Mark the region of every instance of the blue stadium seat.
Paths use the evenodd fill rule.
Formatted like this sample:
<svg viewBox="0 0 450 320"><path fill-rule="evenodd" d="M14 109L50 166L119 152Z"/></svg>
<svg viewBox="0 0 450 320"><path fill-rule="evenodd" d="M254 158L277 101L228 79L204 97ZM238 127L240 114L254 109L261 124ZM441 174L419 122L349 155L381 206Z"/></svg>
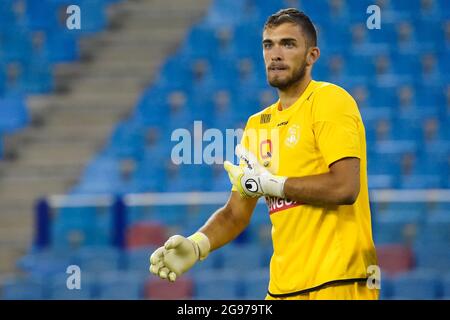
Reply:
<svg viewBox="0 0 450 320"><path fill-rule="evenodd" d="M389 300L392 296L392 279L385 275L383 275L382 274L380 286L381 284L379 300Z"/></svg>
<svg viewBox="0 0 450 320"><path fill-rule="evenodd" d="M405 298L413 300L432 299L437 298L439 294L439 284L438 279L436 274L432 272L419 270L401 275L392 280L393 298L398 297Z"/></svg>
<svg viewBox="0 0 450 320"><path fill-rule="evenodd" d="M450 245L450 211L439 211L428 215L424 225L424 229L420 236L423 242L428 243L445 244Z"/></svg>
<svg viewBox="0 0 450 320"><path fill-rule="evenodd" d="M88 245L109 245L111 241L109 231L109 229L100 229L96 226L87 225L84 221L76 220L64 223L56 224L52 227L51 234L52 239L54 239L54 247L58 249L67 248L75 248Z"/></svg>
<svg viewBox="0 0 450 320"><path fill-rule="evenodd" d="M368 176L368 183L369 189L387 189L394 188L396 185L396 180L394 176L386 174L372 174Z"/></svg>
<svg viewBox="0 0 450 320"><path fill-rule="evenodd" d="M73 264L74 260L69 251L65 250L56 250L51 248L43 251L31 252L19 259L16 264L19 269L25 273L33 277L39 278L52 276L59 273L64 273L69 265Z"/></svg>
<svg viewBox="0 0 450 320"><path fill-rule="evenodd" d="M60 1L45 0L38 2L31 0L25 0L25 15L26 25L29 29L34 31L41 30L49 30L58 26L59 25L58 18L58 5Z"/></svg>
<svg viewBox="0 0 450 320"><path fill-rule="evenodd" d="M56 300L90 300L95 293L96 287L95 274L92 274L85 272L80 268L80 274L79 283L80 287L79 289L75 288L71 289L68 288L68 281L73 280L69 278L70 274L65 273L60 273L54 276L47 278L47 285L49 293L49 298ZM69 283L74 285L74 282Z"/></svg>
<svg viewBox="0 0 450 320"><path fill-rule="evenodd" d="M260 300L264 299L267 294L269 281L269 268L263 268L261 269L257 269L249 270L244 277L244 295L243 299Z"/></svg>
<svg viewBox="0 0 450 320"><path fill-rule="evenodd" d="M16 25L16 17L14 13L13 6L14 1L12 0L4 0L0 5L0 34L12 27Z"/></svg>
<svg viewBox="0 0 450 320"><path fill-rule="evenodd" d="M385 107L393 108L395 107L394 102L395 101L396 89L395 87L387 86L372 86L369 91L370 93L370 105L376 108Z"/></svg>
<svg viewBox="0 0 450 320"><path fill-rule="evenodd" d="M42 60L38 60L34 59L36 60L31 60L23 64L23 72L20 79L20 88L24 93L41 94L48 93L52 91L54 87L54 81L52 73L51 65L47 62Z"/></svg>
<svg viewBox="0 0 450 320"><path fill-rule="evenodd" d="M433 270L443 272L448 272L450 265L450 252L448 249L448 244L442 243L428 243L420 242L415 245L414 249L416 260L416 267L421 268Z"/></svg>
<svg viewBox="0 0 450 320"><path fill-rule="evenodd" d="M158 248L151 246L150 247L140 248L128 250L125 254L126 266L126 270L133 272L138 273L148 274L148 268L149 258L152 252Z"/></svg>
<svg viewBox="0 0 450 320"><path fill-rule="evenodd" d="M412 1L406 0L398 0L396 1L390 1L389 4L392 9L399 11L416 11L420 10L420 0L410 0Z"/></svg>
<svg viewBox="0 0 450 320"><path fill-rule="evenodd" d="M394 155L390 153L377 152L371 155L368 161L368 175L386 175L395 177L399 176L400 172L400 165L395 157L399 157L398 155Z"/></svg>
<svg viewBox="0 0 450 320"><path fill-rule="evenodd" d="M443 278L442 281L442 295L444 299L450 297L450 274L447 273Z"/></svg>
<svg viewBox="0 0 450 320"><path fill-rule="evenodd" d="M232 269L239 273L248 270L252 270L264 267L264 251L262 247L258 245L250 244L230 244L220 249L223 250L223 259L225 269Z"/></svg>
<svg viewBox="0 0 450 320"><path fill-rule="evenodd" d="M115 129L110 139L110 143L109 147L112 152L112 154L120 158L125 158L130 157L136 159L143 153L143 149L145 144L144 128L135 123L131 121L125 121L118 124Z"/></svg>
<svg viewBox="0 0 450 320"><path fill-rule="evenodd" d="M443 178L439 175L414 174L411 175L405 175L401 177L400 187L403 189L437 189L443 186Z"/></svg>
<svg viewBox="0 0 450 320"><path fill-rule="evenodd" d="M195 291L194 296L195 299L206 300L220 300L225 299L230 300L238 299L242 294L242 290L240 287L240 283L239 274L233 270L217 271L211 271L206 272L206 271L194 276Z"/></svg>
<svg viewBox="0 0 450 320"><path fill-rule="evenodd" d="M8 278L10 279L3 280L1 284L1 299L6 300L41 300L47 298L47 293L44 287L44 283L39 281L34 280L25 278Z"/></svg>
<svg viewBox="0 0 450 320"><path fill-rule="evenodd" d="M371 42L374 43L386 43L390 45L388 46L394 46L397 42L396 23L383 22L382 25L381 29L377 29L371 30L368 35Z"/></svg>
<svg viewBox="0 0 450 320"><path fill-rule="evenodd" d="M106 5L105 0L77 0L69 3L78 3L83 13L83 18L81 32L86 34L90 34L103 31L107 27L108 23L107 18Z"/></svg>
<svg viewBox="0 0 450 320"><path fill-rule="evenodd" d="M417 56L418 55L412 54L398 54L392 56L392 60L396 62L392 65L393 67L395 72L399 74L404 74L408 75L413 73L417 74L420 69L420 61Z"/></svg>
<svg viewBox="0 0 450 320"><path fill-rule="evenodd" d="M144 282L146 277L139 273L135 274L130 272L108 272L100 275L98 283L99 287L97 292L99 293L98 298L104 300L138 300L143 298Z"/></svg>
<svg viewBox="0 0 450 320"><path fill-rule="evenodd" d="M186 206L182 205L154 205L152 214L149 216L152 221L158 222L164 225L169 225L173 226L178 225L183 225L185 221L186 215L187 209L186 211Z"/></svg>
<svg viewBox="0 0 450 320"><path fill-rule="evenodd" d="M8 133L13 132L24 127L29 124L30 118L26 103L23 97L18 97L16 98L4 98L0 99L0 132Z"/></svg>
<svg viewBox="0 0 450 320"><path fill-rule="evenodd" d="M243 20L244 15L245 11L245 1L235 0L228 1L226 0L215 0L211 5L208 11L207 15L205 19L205 24L215 27L222 26L232 26Z"/></svg>
<svg viewBox="0 0 450 320"><path fill-rule="evenodd" d="M52 63L62 63L74 62L80 58L80 54L78 46L78 39L72 34L68 32L59 32L51 32L46 33L46 37L44 47L43 58Z"/></svg>
<svg viewBox="0 0 450 320"><path fill-rule="evenodd" d="M3 58L5 62L15 62L24 63L29 60L32 56L32 46L30 33L25 28L21 27L16 27L16 28L5 33L2 37L4 49L2 51Z"/></svg>
<svg viewBox="0 0 450 320"><path fill-rule="evenodd" d="M188 273L192 275L194 277L198 276L199 277L205 272L210 273L208 272L219 271L223 271L223 254L222 250L219 249L214 251L209 254L207 259L204 260L199 263L195 264L193 268L188 271Z"/></svg>
<svg viewBox="0 0 450 320"><path fill-rule="evenodd" d="M379 212L373 217L374 223L373 227L374 233L374 241L379 244L390 243L407 243L414 239L416 231L420 229L420 224L423 218L419 210L388 210L384 212Z"/></svg>
<svg viewBox="0 0 450 320"><path fill-rule="evenodd" d="M7 84L6 71L5 73L6 68L2 61L2 54L0 50L0 98L3 97L6 91Z"/></svg>
<svg viewBox="0 0 450 320"><path fill-rule="evenodd" d="M355 54L348 57L348 62L345 66L345 68L347 75L352 76L364 76L369 74L374 76L375 72L375 66L371 58L366 56L358 55Z"/></svg>
<svg viewBox="0 0 450 320"><path fill-rule="evenodd" d="M320 25L321 27L319 35L319 40L322 39L324 40L318 45L325 45L327 50L333 50L329 52L342 52L349 43L351 43L351 34L348 26L343 26L342 24L334 22L328 23L324 22ZM351 75L355 75L353 72Z"/></svg>
<svg viewBox="0 0 450 320"><path fill-rule="evenodd" d="M118 270L123 268L125 263L124 260L125 260L121 252L114 248L109 246L85 246L87 247L80 248L78 252L75 254L74 259L76 263L83 271L91 273L94 272L100 272L113 271Z"/></svg>
<svg viewBox="0 0 450 320"><path fill-rule="evenodd" d="M215 29L209 26L200 24L193 27L189 32L184 41L182 49L184 55L190 59L206 58L208 60L212 60L216 54L217 50L219 46L218 40L215 33Z"/></svg>

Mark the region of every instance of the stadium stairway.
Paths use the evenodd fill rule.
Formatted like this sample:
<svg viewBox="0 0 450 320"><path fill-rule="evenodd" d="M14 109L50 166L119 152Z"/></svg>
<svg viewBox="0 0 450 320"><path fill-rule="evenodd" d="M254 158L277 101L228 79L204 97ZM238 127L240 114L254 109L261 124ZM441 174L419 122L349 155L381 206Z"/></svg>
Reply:
<svg viewBox="0 0 450 320"><path fill-rule="evenodd" d="M28 105L36 123L5 142L6 154L12 155L10 159L0 162L0 274L15 272L15 261L29 249L33 234L33 207L36 199L43 195L64 193L75 183L84 166L99 149L109 136L114 125L131 111L139 94L152 80L152 76L167 54L173 51L183 38L188 27L196 22L207 9L210 0L135 0L117 3L108 14L110 18L110 28L100 34L91 36L83 42L81 48L83 59L75 64L58 66L55 73L57 91L54 95L28 97Z"/></svg>

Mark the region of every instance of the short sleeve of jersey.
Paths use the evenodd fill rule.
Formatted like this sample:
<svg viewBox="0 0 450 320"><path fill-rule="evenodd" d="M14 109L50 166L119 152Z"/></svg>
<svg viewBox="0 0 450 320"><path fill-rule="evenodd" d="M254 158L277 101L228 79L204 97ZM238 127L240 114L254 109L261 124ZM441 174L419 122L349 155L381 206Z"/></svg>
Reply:
<svg viewBox="0 0 450 320"><path fill-rule="evenodd" d="M314 98L313 115L313 129L317 145L328 167L333 163L343 158L350 157L354 157L361 158L361 144L359 132L361 124L361 119L357 105L353 98L344 90L338 86L330 85L319 90Z"/></svg>

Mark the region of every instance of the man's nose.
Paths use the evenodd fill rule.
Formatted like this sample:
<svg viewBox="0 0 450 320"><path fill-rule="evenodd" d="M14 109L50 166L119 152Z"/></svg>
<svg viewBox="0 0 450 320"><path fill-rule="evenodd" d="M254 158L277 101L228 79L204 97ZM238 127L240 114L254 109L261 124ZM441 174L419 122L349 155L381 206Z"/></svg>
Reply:
<svg viewBox="0 0 450 320"><path fill-rule="evenodd" d="M283 58L281 51L279 48L280 47L275 46L272 51L271 54L271 61L281 61Z"/></svg>

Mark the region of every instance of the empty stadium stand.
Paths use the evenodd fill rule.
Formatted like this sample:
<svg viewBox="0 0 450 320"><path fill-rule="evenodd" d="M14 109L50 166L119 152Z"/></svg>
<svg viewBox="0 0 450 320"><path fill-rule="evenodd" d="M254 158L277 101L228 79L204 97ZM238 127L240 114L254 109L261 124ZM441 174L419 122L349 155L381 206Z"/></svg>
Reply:
<svg viewBox="0 0 450 320"><path fill-rule="evenodd" d="M46 19L60 0L45 0L48 6L33 6L31 1L6 0L0 9L1 40L0 45L0 139L1 169L0 190L0 273L15 270L10 261L16 261L21 274L4 277L0 299L263 299L268 285L268 266L272 252L269 218L263 206L258 206L249 228L231 244L213 253L173 285L148 276L148 255L170 235L176 232L188 234L196 230L218 206L189 204L140 206L126 205L127 219L123 246L112 245L115 208L108 206L62 206L52 212L51 245L43 251L32 247L32 214L34 201L45 194L65 193L69 198L86 195L112 195L119 198L130 193L159 192L228 191L230 186L226 175L219 165L177 165L170 162L172 131L178 128L192 129L194 120L201 120L205 128L242 128L248 116L275 101L276 93L266 85L261 50L261 31L266 17L281 8L293 6L303 10L312 18L318 30L321 57L314 69L314 79L336 83L348 90L357 100L366 128L369 184L371 190L391 189L414 190L450 189L450 13L450 2L446 0L316 0L244 0L182 1L140 1L77 0L81 5L89 3L87 29L75 36L66 31L56 32L52 20ZM372 202L373 232L382 271L381 299L450 299L450 201L438 202ZM86 273L86 287L79 292L65 289L65 266L77 263ZM365 25L367 6L374 3L382 8L382 29L369 31ZM19 31L14 38L8 32L12 28Z"/></svg>

